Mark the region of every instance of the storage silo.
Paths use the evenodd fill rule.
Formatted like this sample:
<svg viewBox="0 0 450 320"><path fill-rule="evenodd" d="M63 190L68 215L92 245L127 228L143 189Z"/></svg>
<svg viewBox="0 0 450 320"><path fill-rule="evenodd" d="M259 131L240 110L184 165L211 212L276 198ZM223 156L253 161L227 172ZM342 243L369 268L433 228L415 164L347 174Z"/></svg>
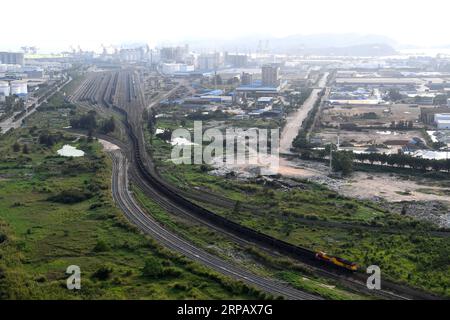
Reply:
<svg viewBox="0 0 450 320"><path fill-rule="evenodd" d="M0 81L0 96L1 96L5 97L10 95L10 87L8 82L4 81Z"/></svg>
<svg viewBox="0 0 450 320"><path fill-rule="evenodd" d="M11 94L13 95L24 96L28 94L27 83L27 81L23 80L17 80L11 82Z"/></svg>

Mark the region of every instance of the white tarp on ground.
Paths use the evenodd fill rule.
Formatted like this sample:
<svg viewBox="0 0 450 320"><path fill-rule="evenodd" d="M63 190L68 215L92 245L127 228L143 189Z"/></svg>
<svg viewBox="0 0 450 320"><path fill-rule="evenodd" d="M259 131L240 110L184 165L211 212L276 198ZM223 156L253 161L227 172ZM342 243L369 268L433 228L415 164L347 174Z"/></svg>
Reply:
<svg viewBox="0 0 450 320"><path fill-rule="evenodd" d="M82 157L85 155L84 151L80 150L75 147L68 145L64 145L61 149L57 150L57 152L60 156L67 157Z"/></svg>

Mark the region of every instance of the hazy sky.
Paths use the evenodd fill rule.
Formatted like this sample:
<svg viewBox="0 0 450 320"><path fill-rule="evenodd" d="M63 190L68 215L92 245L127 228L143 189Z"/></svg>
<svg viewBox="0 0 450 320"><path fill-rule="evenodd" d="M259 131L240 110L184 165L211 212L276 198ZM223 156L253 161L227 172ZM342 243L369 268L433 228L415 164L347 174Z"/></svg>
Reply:
<svg viewBox="0 0 450 320"><path fill-rule="evenodd" d="M450 0L428 0L424 1L408 0L258 0L61 0L22 0L18 2L4 0L1 5L0 14L0 22L3 31L0 35L0 49L16 49L23 45L34 45L47 50L67 49L71 45L91 49L100 44L119 44L125 42L147 42L151 45L162 42L175 43L187 38L229 38L254 34L278 36L284 36L297 34L332 33L345 33L350 32L379 34L391 37L403 44L436 45L450 45L450 24L449 20Z"/></svg>

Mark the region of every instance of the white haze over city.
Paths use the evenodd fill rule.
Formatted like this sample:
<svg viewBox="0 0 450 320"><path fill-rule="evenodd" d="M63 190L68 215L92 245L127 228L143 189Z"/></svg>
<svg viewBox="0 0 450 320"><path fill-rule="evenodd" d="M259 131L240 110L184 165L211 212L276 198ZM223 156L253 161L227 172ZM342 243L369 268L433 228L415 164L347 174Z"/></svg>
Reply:
<svg viewBox="0 0 450 320"><path fill-rule="evenodd" d="M25 45L34 45L45 51L67 50L71 46L92 50L98 50L101 44L148 43L152 45L181 43L186 40L205 39L228 39L251 36L268 36L283 37L296 34L345 33L376 34L389 37L401 44L427 46L450 45L448 12L450 11L450 2L446 0L430 0L426 1L406 0L382 0L372 1L350 0L316 0L312 1L286 0L189 0L158 0L154 1L134 0L59 0L21 0L20 2L3 1L0 21L6 32L1 33L0 50L16 50Z"/></svg>

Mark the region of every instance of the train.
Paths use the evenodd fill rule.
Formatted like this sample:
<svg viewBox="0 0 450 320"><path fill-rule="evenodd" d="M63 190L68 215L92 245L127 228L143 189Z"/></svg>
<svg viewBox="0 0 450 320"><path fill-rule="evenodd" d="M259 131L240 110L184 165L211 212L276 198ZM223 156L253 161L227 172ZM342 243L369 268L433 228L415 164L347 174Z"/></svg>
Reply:
<svg viewBox="0 0 450 320"><path fill-rule="evenodd" d="M153 187L177 204L204 220L219 226L227 231L237 235L242 238L268 247L275 248L278 252L293 256L309 263L313 263L313 261L321 260L338 267L343 270L358 271L358 265L337 257L333 257L323 252L318 252L294 245L252 229L230 220L198 205L183 197L158 177L155 173L150 171L145 165L142 157L140 144L132 126L129 121L127 112L117 106L110 100L111 96L106 95L102 98L106 105L124 116L123 122L130 137L134 152L134 161L136 161L137 167L143 178ZM117 79L111 84L115 87L117 84ZM133 95L128 91L128 98ZM127 81L129 85L131 81ZM130 86L126 89L130 90Z"/></svg>
<svg viewBox="0 0 450 320"><path fill-rule="evenodd" d="M355 263L338 257L332 256L324 252L320 251L315 254L316 259L332 264L340 268L343 268L350 271L354 272L358 270L358 265Z"/></svg>

